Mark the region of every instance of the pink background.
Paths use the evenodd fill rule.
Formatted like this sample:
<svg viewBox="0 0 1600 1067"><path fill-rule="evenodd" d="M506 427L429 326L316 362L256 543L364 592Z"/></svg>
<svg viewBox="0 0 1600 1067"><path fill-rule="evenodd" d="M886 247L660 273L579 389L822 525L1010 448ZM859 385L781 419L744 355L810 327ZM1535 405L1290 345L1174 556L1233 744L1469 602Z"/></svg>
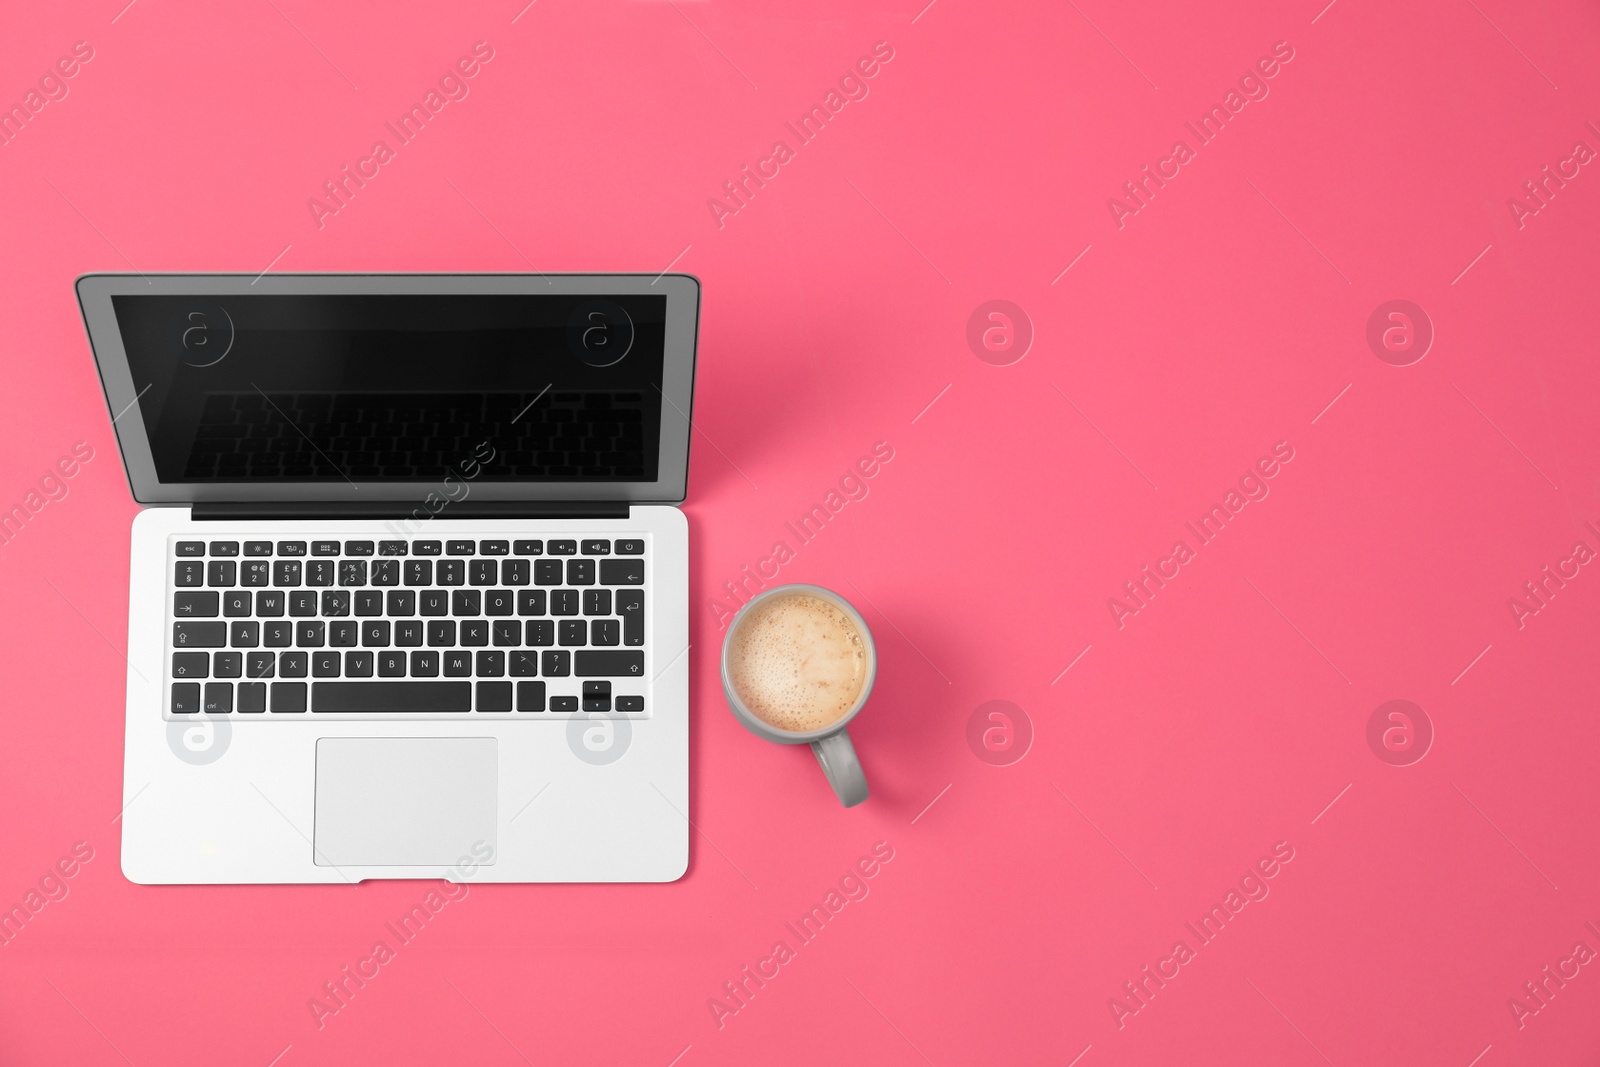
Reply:
<svg viewBox="0 0 1600 1067"><path fill-rule="evenodd" d="M1507 1001L1583 942L1600 950L1596 695L1600 576L1588 565L1519 630L1507 602L1600 524L1594 289L1600 178L1586 165L1522 228L1506 202L1600 126L1600 15L1574 0L1190 5L892 5L663 2L329 5L104 3L18 7L0 39L0 102L16 101L80 39L95 55L0 153L5 235L0 504L9 509L80 439L97 455L0 553L0 671L6 680L0 903L17 903L80 840L95 856L0 954L0 1063L162 1063L802 1063L1583 1064L1600 1047L1600 967L1587 965L1520 1027ZM286 271L691 271L705 282L691 484L694 823L690 873L671 886L474 886L319 1030L306 1003L430 888L139 888L118 872L129 496L70 284L82 271L264 270ZM852 729L875 791L864 808L841 810L805 749L762 745L732 721L715 682L719 632L711 600L880 440L895 456L781 573L852 597L882 650L878 692ZM319 230L305 204L480 39L495 56L425 131ZM1280 440L1295 450L1269 488L1119 630L1107 603ZM894 50L869 87L720 229L706 201L752 164L878 40ZM819 936L720 1028L708 1004L880 840L895 856ZM1294 59L1121 230L1106 205L1281 40ZM1425 359L1396 368L1367 347L1367 317L1392 298L1419 303L1437 334ZM1421 762L1392 767L1367 747L1367 718L1392 698L1419 704L1437 735ZM991 298L1023 307L1036 336L1022 361L994 367L967 347L967 318ZM991 766L967 744L968 718L991 699L1024 708L1035 738L1020 762ZM1185 930L1280 841L1294 856L1211 945ZM1109 1001L1183 938L1197 955L1121 1027Z"/></svg>

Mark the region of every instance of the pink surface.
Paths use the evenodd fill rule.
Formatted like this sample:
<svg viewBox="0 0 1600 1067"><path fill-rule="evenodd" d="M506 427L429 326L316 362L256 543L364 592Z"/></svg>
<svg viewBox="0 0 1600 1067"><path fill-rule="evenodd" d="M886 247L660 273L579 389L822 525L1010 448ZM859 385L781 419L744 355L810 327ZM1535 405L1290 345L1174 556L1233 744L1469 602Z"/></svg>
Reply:
<svg viewBox="0 0 1600 1067"><path fill-rule="evenodd" d="M1600 887L1595 776L1600 499L1594 351L1600 24L1592 4L1476 2L1036 6L656 3L327 6L292 0L222 6L109 2L17 8L0 40L0 99L19 102L81 40L94 52L0 151L6 234L0 504L20 503L80 440L94 454L0 551L0 668L6 681L0 903L19 903L62 858L73 875L0 951L0 1062L30 1063L803 1063L1592 1064L1600 1038ZM118 870L129 497L70 284L82 271L265 270L284 271L690 270L705 282L690 502L693 549L693 846L689 875L666 886L473 886L320 1027L309 1003L433 886L390 882L347 888L136 888ZM717 685L718 598L781 541L794 551L777 579L829 585L861 607L882 649L878 692L852 728L875 793L862 809L840 809L807 751L761 744L731 719ZM335 215L306 206L480 40L494 58ZM1368 317L1392 299L1420 305L1435 335L1421 361L1397 367L1368 347ZM881 441L894 454L806 545L786 530ZM809 944L786 929L877 848L889 859ZM876 45L882 61L810 144L788 130ZM1242 482L1238 511L1208 544L1186 529ZM991 299L1024 309L1011 342L968 319ZM1420 706L1434 737L1416 756L1424 720L1368 722L1391 699ZM1405 363L1405 321L1380 316L1378 351ZM721 189L748 165L769 175L742 207ZM724 990L746 968L778 971L741 1004ZM1188 129L1216 104L1229 122L1209 144ZM1216 904L1229 921L1210 942L1190 930Z"/></svg>

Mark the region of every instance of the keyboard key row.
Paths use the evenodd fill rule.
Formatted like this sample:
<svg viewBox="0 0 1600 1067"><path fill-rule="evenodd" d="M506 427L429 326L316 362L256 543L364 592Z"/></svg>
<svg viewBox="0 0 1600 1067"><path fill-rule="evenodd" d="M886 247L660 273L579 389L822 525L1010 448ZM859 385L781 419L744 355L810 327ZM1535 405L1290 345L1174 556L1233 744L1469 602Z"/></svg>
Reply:
<svg viewBox="0 0 1600 1067"><path fill-rule="evenodd" d="M380 556L437 556L441 554L441 542L437 540L420 540L413 542L402 540L354 540L344 541L322 540L310 542L311 555L319 557L355 556L363 557ZM451 556L536 556L545 554L547 543L540 539L448 540L442 550ZM176 542L175 554L179 557L239 557L241 547L238 541L221 540L209 542L187 540ZM581 541L581 554L589 556L619 555L624 556L643 555L643 538L612 540L604 539L585 539ZM305 557L308 546L306 541L277 541L276 555L286 557ZM547 542L550 555L576 555L580 550L580 541L557 539ZM248 556L273 556L274 542L261 540L243 542L243 555Z"/></svg>
<svg viewBox="0 0 1600 1067"><path fill-rule="evenodd" d="M312 677L488 677L637 677L642 676L643 652L551 649L542 650L461 650L385 649L368 651L220 651L212 655L205 652L174 652L171 671L174 679Z"/></svg>
<svg viewBox="0 0 1600 1067"><path fill-rule="evenodd" d="M179 588L280 587L384 587L441 585L449 587L506 585L511 586L548 586L594 586L598 561L598 583L603 586L639 586L645 583L645 561L641 557L598 559L579 558L535 560L530 573L529 560L455 559L432 561L388 559L280 560L213 560L208 563L180 558L174 565L174 584Z"/></svg>
<svg viewBox="0 0 1600 1067"><path fill-rule="evenodd" d="M252 594L245 590L174 592L173 613L177 619L249 618L314 617L388 617L495 616L610 616L614 611L623 618L623 644L642 644L644 592L636 589L529 589L517 590L391 590L385 593L374 590L262 590Z"/></svg>
<svg viewBox="0 0 1600 1067"><path fill-rule="evenodd" d="M491 713L515 711L573 713L580 709L579 697L568 695L547 696L545 681L416 682L280 681L276 682L174 682L171 695L171 709L174 714L259 714L267 711L269 693L272 713L306 713L308 708L314 713L447 713L477 711ZM608 683L585 683L581 707L587 713L602 713L614 710ZM617 696L614 711L637 714L645 709L642 696Z"/></svg>
<svg viewBox="0 0 1600 1067"><path fill-rule="evenodd" d="M642 646L642 635L630 631L628 618L566 619L441 619L369 620L244 620L232 622L175 622L173 644L178 649L246 648L397 647L531 647Z"/></svg>

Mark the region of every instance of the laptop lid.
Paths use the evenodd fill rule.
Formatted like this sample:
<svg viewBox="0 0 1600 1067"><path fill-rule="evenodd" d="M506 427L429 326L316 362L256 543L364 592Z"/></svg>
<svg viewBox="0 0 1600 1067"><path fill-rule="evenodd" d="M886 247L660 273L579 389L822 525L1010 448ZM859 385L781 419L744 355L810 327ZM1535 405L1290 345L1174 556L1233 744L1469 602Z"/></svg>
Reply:
<svg viewBox="0 0 1600 1067"><path fill-rule="evenodd" d="M76 288L135 500L151 505L313 502L338 506L414 502L468 483L473 501L678 503L685 499L700 286L690 275L356 275L92 274L77 279Z"/></svg>

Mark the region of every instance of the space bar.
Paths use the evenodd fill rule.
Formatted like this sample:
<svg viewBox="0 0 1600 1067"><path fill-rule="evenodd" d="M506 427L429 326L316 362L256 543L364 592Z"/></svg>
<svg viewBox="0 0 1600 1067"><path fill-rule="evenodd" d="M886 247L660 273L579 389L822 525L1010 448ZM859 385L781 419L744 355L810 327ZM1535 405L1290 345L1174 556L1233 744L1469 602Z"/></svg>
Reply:
<svg viewBox="0 0 1600 1067"><path fill-rule="evenodd" d="M361 712L468 712L471 708L471 683L423 681L359 682L319 681L312 684L312 712Z"/></svg>

